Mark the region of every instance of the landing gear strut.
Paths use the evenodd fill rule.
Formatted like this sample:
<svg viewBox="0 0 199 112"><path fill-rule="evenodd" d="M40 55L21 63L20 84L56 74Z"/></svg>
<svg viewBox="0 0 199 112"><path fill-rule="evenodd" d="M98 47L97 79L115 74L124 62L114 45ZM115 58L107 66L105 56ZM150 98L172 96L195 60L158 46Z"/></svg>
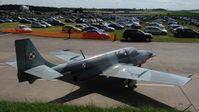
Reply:
<svg viewBox="0 0 199 112"><path fill-rule="evenodd" d="M137 82L138 81L134 80L126 79L128 80L124 80L125 87L129 88L133 88L133 89L137 88L137 84L136 86Z"/></svg>

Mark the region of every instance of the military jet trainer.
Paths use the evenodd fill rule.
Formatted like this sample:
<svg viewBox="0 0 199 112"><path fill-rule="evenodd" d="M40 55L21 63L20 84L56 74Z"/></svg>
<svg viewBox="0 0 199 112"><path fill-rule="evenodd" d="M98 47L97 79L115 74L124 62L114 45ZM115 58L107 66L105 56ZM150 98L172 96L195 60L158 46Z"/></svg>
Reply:
<svg viewBox="0 0 199 112"><path fill-rule="evenodd" d="M165 84L181 86L185 85L185 84L192 79L189 77L185 77L174 74L157 71L144 68L141 68L141 65L145 63L149 59L155 55L151 51L145 50L138 50L134 48L130 47L125 48L112 51L90 57L86 56L81 52L81 54L73 53L69 51L56 51L51 53L67 62L62 64L56 65L51 63L47 61L42 57L34 46L30 39L15 40L16 56L16 63L10 62L7 63L13 66L16 66L18 73L17 72L19 82L27 81L31 84L36 80L41 78L48 80L56 79L60 79L67 75L71 75L74 81L86 81L90 79L95 76L105 76L105 78L113 77L116 78L124 79L125 84L130 88L135 88L137 81L149 81L151 82Z"/></svg>

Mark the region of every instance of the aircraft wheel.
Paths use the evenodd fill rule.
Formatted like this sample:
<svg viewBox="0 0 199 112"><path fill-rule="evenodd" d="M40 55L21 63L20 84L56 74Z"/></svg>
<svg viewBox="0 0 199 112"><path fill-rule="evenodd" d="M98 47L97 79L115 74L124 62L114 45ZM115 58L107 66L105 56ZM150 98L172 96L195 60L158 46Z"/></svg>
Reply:
<svg viewBox="0 0 199 112"><path fill-rule="evenodd" d="M128 88L133 88L133 89L137 88L137 84L136 86L137 82L136 80L130 80L128 84Z"/></svg>
<svg viewBox="0 0 199 112"><path fill-rule="evenodd" d="M143 65L139 64L138 67L141 67Z"/></svg>
<svg viewBox="0 0 199 112"><path fill-rule="evenodd" d="M134 80L126 79L128 80L124 80L124 83L125 87L129 88L133 88L133 89L137 88L137 84L136 86L137 82L138 81Z"/></svg>

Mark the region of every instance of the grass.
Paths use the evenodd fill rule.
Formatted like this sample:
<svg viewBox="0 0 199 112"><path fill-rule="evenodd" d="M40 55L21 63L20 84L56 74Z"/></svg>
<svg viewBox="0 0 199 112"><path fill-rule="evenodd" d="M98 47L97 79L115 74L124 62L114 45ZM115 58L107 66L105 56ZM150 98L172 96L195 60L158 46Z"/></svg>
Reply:
<svg viewBox="0 0 199 112"><path fill-rule="evenodd" d="M83 106L66 105L60 104L46 103L36 102L32 103L22 102L12 102L0 101L0 112L181 112L175 109L167 109L155 108L150 106L136 107L125 106L113 108L103 108L97 107L93 105Z"/></svg>
<svg viewBox="0 0 199 112"><path fill-rule="evenodd" d="M0 23L0 31L1 31L8 28L15 28L16 27L18 23L16 22L12 23Z"/></svg>
<svg viewBox="0 0 199 112"><path fill-rule="evenodd" d="M62 30L62 26L53 26L49 28L31 28L34 30L39 30L48 31L57 32L61 32ZM0 31L1 31L8 28L16 28L17 25L22 23L15 22L13 23L1 23L0 26ZM76 23L74 23L67 23L67 25L72 25ZM26 25L29 27L31 27L31 24L23 24Z"/></svg>
<svg viewBox="0 0 199 112"><path fill-rule="evenodd" d="M195 17L199 16L199 13L191 11L168 11L166 15L171 16L195 16Z"/></svg>

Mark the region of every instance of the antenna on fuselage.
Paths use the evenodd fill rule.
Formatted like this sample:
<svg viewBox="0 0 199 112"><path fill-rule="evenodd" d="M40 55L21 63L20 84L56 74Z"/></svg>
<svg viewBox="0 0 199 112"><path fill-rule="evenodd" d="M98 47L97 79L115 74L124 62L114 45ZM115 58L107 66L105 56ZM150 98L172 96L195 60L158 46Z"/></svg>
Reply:
<svg viewBox="0 0 199 112"><path fill-rule="evenodd" d="M84 59L85 59L85 56L81 49L80 50L80 51Z"/></svg>

